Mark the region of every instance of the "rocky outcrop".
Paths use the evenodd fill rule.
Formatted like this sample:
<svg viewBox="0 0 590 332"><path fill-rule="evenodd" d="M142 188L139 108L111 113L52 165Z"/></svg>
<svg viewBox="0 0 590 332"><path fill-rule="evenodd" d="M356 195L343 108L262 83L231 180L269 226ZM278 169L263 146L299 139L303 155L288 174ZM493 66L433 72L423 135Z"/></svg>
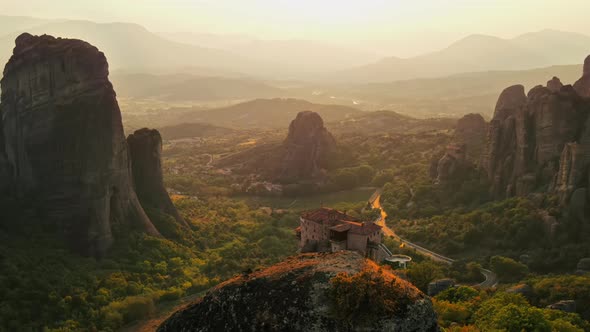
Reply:
<svg viewBox="0 0 590 332"><path fill-rule="evenodd" d="M0 107L6 159L14 186L14 195L34 205L37 211L41 211L45 219L55 221L77 251L84 254L100 255L113 243L113 227L134 227L153 235L159 235L140 204L134 190L128 149L121 120L121 115L113 88L108 78L108 66L105 56L96 47L79 40L55 38L47 35L37 36L23 34L17 38L13 54L5 67L1 85L2 94Z"/></svg>
<svg viewBox="0 0 590 332"><path fill-rule="evenodd" d="M490 122L488 130L486 151L483 157L481 164L486 171L492 186L492 192L499 197L508 185L508 179L511 179L510 173L514 167L514 163L516 156L516 128L517 114L521 113L527 99L522 85L515 85L504 90L501 94L496 105L494 116ZM522 116L518 116L520 124L522 121ZM522 137L522 130L518 130Z"/></svg>
<svg viewBox="0 0 590 332"><path fill-rule="evenodd" d="M158 328L158 332L179 331L407 331L438 331L436 316L431 301L416 288L354 252L345 251L331 254L303 254L291 257L280 263L263 270L239 276L219 285L195 303L172 315ZM356 307L357 301L363 304Z"/></svg>
<svg viewBox="0 0 590 332"><path fill-rule="evenodd" d="M466 149L467 158L471 160L476 159L480 156L482 150L485 145L486 140L487 124L484 118L479 114L472 113L464 116L457 121L454 134L453 141L459 144L464 144Z"/></svg>
<svg viewBox="0 0 590 332"><path fill-rule="evenodd" d="M492 193L498 198L527 194L543 187L559 192L562 201L566 202L578 183L586 178L586 171L590 155L590 139L586 138L588 134L584 124L590 111L590 104L579 96L571 86L563 86L559 90L538 86L532 89L525 98L523 86L513 86L504 91L498 101L494 117L490 123L486 151L482 164L492 184ZM516 96L516 90L520 96Z"/></svg>
<svg viewBox="0 0 590 332"><path fill-rule="evenodd" d="M555 77L547 83L547 87L537 86L531 89L525 98L523 86L514 86L507 89L501 94L492 120L489 126L485 153L482 159L482 165L491 184L491 191L496 198L528 195L534 193L547 193L556 195L562 209L557 218L547 215L543 220L551 234L557 230L559 224L565 221L571 225L570 229L587 230L590 213L590 115L590 94L585 84L590 81L590 56L585 61L583 76L574 86L564 85ZM570 236L580 236L581 232L572 232Z"/></svg>
<svg viewBox="0 0 590 332"><path fill-rule="evenodd" d="M552 79L547 82L547 88L552 92L559 92L563 86L563 85L559 78L554 76Z"/></svg>
<svg viewBox="0 0 590 332"><path fill-rule="evenodd" d="M589 56L585 59L583 69L583 76L577 81L575 83L573 87L579 95L586 98L590 97L590 56Z"/></svg>
<svg viewBox="0 0 590 332"><path fill-rule="evenodd" d="M466 144L452 144L446 147L446 150L442 157L436 157L432 160L430 168L430 175L434 182L435 183L445 183L462 180L469 168L473 166L466 158Z"/></svg>
<svg viewBox="0 0 590 332"><path fill-rule="evenodd" d="M570 313L575 313L576 311L576 302L573 300L564 300L551 304L546 307L549 309L558 310Z"/></svg>
<svg viewBox="0 0 590 332"><path fill-rule="evenodd" d="M470 169L474 168L475 164L481 153L485 145L487 125L483 117L479 114L467 114L457 121L453 137L453 143L448 146L442 155L435 155L431 162L430 171L430 175L435 183L443 183L463 179Z"/></svg>
<svg viewBox="0 0 590 332"><path fill-rule="evenodd" d="M330 153L335 149L336 144L335 140L325 127L322 119L319 114L309 111L299 112L295 119L290 123L288 135L283 144L285 151L281 164L280 178L284 180L296 179L298 180L316 178L321 175Z"/></svg>
<svg viewBox="0 0 590 332"><path fill-rule="evenodd" d="M175 218L178 223L184 226L189 226L186 222L179 214L177 210L174 206L164 186L163 179L163 173L161 164L162 140L160 133L154 129L143 128L128 136L127 141L131 157L135 191L140 201L145 208L150 207L155 208Z"/></svg>

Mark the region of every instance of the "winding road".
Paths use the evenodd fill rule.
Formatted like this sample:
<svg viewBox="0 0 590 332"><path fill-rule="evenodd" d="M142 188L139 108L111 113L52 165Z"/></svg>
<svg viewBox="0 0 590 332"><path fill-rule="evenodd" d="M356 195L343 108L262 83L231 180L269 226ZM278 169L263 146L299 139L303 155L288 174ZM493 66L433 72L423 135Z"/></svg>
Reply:
<svg viewBox="0 0 590 332"><path fill-rule="evenodd" d="M380 218L374 222L382 227L383 233L387 236L389 236L408 247L412 248L422 255L426 256L435 261L448 264L452 264L455 260L439 254L404 239L398 235L387 225L385 221L388 215L387 214L382 207L381 200L382 189L378 189L371 197L369 201L372 207L380 210ZM475 285L482 288L490 288L494 287L498 284L498 280L496 274L489 270L481 268L480 270L485 279L482 283Z"/></svg>

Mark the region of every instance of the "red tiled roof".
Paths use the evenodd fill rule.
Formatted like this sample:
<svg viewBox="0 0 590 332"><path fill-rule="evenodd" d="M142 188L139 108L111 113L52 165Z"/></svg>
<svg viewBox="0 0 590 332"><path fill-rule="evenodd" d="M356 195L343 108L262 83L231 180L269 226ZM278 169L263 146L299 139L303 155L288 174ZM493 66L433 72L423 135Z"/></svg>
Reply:
<svg viewBox="0 0 590 332"><path fill-rule="evenodd" d="M328 229L338 232L343 232L348 231L351 227L351 225L347 223L343 223L331 227Z"/></svg>
<svg viewBox="0 0 590 332"><path fill-rule="evenodd" d="M383 228L382 227L378 225L371 222L367 222L360 225L351 225L349 232L355 234L364 235L368 235L381 230Z"/></svg>
<svg viewBox="0 0 590 332"><path fill-rule="evenodd" d="M345 232L347 231L353 234L368 235L381 230L382 227L371 222L364 223L360 222L355 218L337 210L321 207L323 208L305 212L301 215L304 219L319 223L327 224L331 230L338 232Z"/></svg>
<svg viewBox="0 0 590 332"><path fill-rule="evenodd" d="M303 218L311 221L320 222L333 220L342 221L350 220L352 221L356 221L356 218L348 215L343 212L333 209L323 207L318 209L304 212L302 215Z"/></svg>

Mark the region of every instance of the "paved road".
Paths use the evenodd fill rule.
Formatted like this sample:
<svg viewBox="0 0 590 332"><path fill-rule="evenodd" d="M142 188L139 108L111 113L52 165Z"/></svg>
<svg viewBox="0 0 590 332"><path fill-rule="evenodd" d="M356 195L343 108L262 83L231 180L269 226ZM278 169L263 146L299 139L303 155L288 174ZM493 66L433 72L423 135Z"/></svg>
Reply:
<svg viewBox="0 0 590 332"><path fill-rule="evenodd" d="M383 209L380 201L381 197L382 189L378 189L371 197L370 200L371 206L380 210L381 211L379 219L374 222L382 227L383 233L387 236L393 237L397 241L408 247L412 248L422 255L426 256L435 261L448 264L452 264L454 260L429 250L402 238L395 233L386 223L387 214ZM482 288L488 288L495 287L498 283L497 276L492 271L482 268L481 271L485 278L484 282L477 285Z"/></svg>

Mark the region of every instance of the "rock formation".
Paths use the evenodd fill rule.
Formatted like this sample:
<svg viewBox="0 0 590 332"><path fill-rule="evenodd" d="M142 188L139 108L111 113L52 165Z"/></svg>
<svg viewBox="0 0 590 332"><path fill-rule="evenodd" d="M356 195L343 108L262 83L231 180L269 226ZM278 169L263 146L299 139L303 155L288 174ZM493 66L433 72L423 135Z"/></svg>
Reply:
<svg viewBox="0 0 590 332"><path fill-rule="evenodd" d="M285 150L285 154L282 160L280 174L280 179L308 179L318 177L325 166L329 154L336 146L335 140L325 127L322 119L319 114L309 111L305 111L299 113L289 126L289 132L287 137L283 144Z"/></svg>
<svg viewBox="0 0 590 332"><path fill-rule="evenodd" d="M563 86L557 77L549 81L547 87L536 86L525 96L523 86L513 86L505 90L499 98L494 116L489 126L486 150L481 163L491 183L491 190L496 198L527 195L533 192L546 192L556 194L561 206L566 207L564 214L568 220L575 222L584 222L588 220L590 204L588 192L590 185L590 100L590 56L585 61L583 76L573 87L569 85Z"/></svg>
<svg viewBox="0 0 590 332"><path fill-rule="evenodd" d="M431 163L430 170L430 175L435 183L445 183L453 181L461 180L466 173L466 172L472 165L466 158L466 146L463 144L452 144L446 147L446 152L441 156L435 156Z"/></svg>
<svg viewBox="0 0 590 332"><path fill-rule="evenodd" d="M145 208L150 207L155 208L175 218L178 223L184 226L189 226L186 222L179 214L172 202L164 186L163 179L163 174L161 165L162 139L160 133L154 129L143 128L128 136L127 140L132 162L132 170L135 190L140 201Z"/></svg>
<svg viewBox="0 0 590 332"><path fill-rule="evenodd" d="M589 56L585 59L583 67L583 76L576 82L575 83L573 87L580 96L585 97L590 97L590 56Z"/></svg>
<svg viewBox="0 0 590 332"><path fill-rule="evenodd" d="M571 181L576 181L581 169L571 171L572 159L575 165L582 165L586 163L584 155L588 155L586 147L576 146L585 140L584 125L590 105L576 94L571 86L564 86L558 91L553 92L546 87L538 86L532 89L525 98L523 86L514 86L505 90L499 98L494 117L490 123L488 134L487 150L482 163L492 184L492 191L497 198L518 195L525 195L543 186L547 186L557 180L553 185L563 191L572 191L566 188Z"/></svg>
<svg viewBox="0 0 590 332"><path fill-rule="evenodd" d="M24 33L17 38L13 54L5 68L1 84L2 95L0 107L6 159L17 197L29 202L49 220L55 221L64 232L70 243L80 254L101 255L113 243L113 226L138 228L152 235L159 235L140 204L134 190L128 149L121 120L121 114L112 85L108 79L108 66L105 56L96 47L79 40L55 38L47 35L35 36Z"/></svg>
<svg viewBox="0 0 590 332"><path fill-rule="evenodd" d="M481 154L482 149L485 145L487 125L483 117L479 114L467 114L457 121L453 138L453 143L447 146L444 153L436 155L431 161L430 174L435 183L442 183L462 179L469 169L474 167L474 163Z"/></svg>
<svg viewBox="0 0 590 332"><path fill-rule="evenodd" d="M563 85L559 78L554 76L552 79L547 82L547 88L552 92L559 92L563 86Z"/></svg>
<svg viewBox="0 0 590 332"><path fill-rule="evenodd" d="M158 328L158 332L179 331L394 331L438 331L435 312L429 299L410 284L398 278L386 270L380 271L380 267L355 252L344 251L331 254L303 254L291 257L280 263L263 270L239 276L221 284L191 305L171 316ZM334 282L334 277L341 273L347 273L349 277L364 276L348 288ZM365 306L357 307L348 303L359 297L364 298ZM370 279L372 283L365 287L361 281ZM384 308L384 302L390 303L389 308Z"/></svg>
<svg viewBox="0 0 590 332"><path fill-rule="evenodd" d="M484 118L479 114L472 113L464 116L458 120L455 129L453 141L459 144L464 144L466 148L467 159L476 159L481 155L481 151L485 145L487 128L487 124Z"/></svg>

